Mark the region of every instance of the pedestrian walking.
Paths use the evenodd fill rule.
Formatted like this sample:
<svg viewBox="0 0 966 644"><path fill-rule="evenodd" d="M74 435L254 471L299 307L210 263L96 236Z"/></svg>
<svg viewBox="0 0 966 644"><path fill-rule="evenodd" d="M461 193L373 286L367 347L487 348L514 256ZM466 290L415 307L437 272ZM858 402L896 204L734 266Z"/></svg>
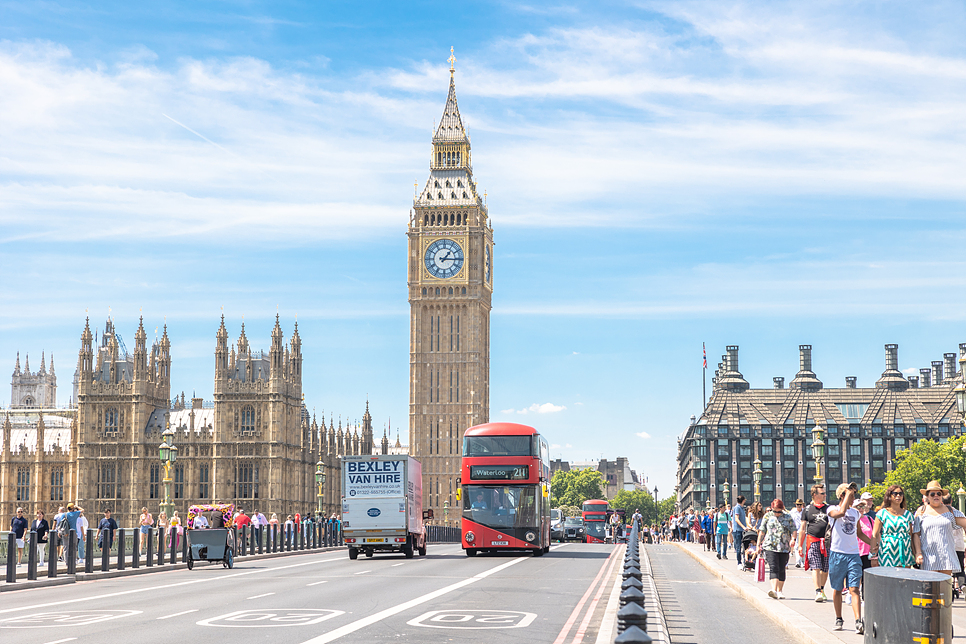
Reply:
<svg viewBox="0 0 966 644"><path fill-rule="evenodd" d="M48 540L49 525L45 518L45 514L42 510L38 510L35 515L35 519L32 523L30 528L31 532L35 531L37 540L38 564L43 566Z"/></svg>
<svg viewBox="0 0 966 644"><path fill-rule="evenodd" d="M825 485L816 484L811 487L811 502L802 513L802 522L799 530L798 541L798 547L801 556L805 558L806 569L811 569L815 588L815 601L821 603L827 600L824 588L828 578L828 552L825 538L828 528L828 523Z"/></svg>
<svg viewBox="0 0 966 644"><path fill-rule="evenodd" d="M717 510L716 519L716 535L717 559L727 559L727 554L728 540L731 530L729 522L729 516L725 504L721 504Z"/></svg>
<svg viewBox="0 0 966 644"><path fill-rule="evenodd" d="M114 531L118 529L118 524L112 517L112 513L110 509L105 509L103 518L98 522L98 547L102 549L111 549L113 545ZM108 541L104 544L104 530L108 530Z"/></svg>
<svg viewBox="0 0 966 644"><path fill-rule="evenodd" d="M921 552L916 559L922 569L935 571L950 575L961 570L955 549L954 526L966 527L966 515L944 502L944 497L949 496L949 490L943 488L938 481L932 480L922 492L929 502L918 511L920 526Z"/></svg>
<svg viewBox="0 0 966 644"><path fill-rule="evenodd" d="M713 511L705 511L702 521L702 526L705 536L705 550L709 551L715 551L715 531L716 523Z"/></svg>
<svg viewBox="0 0 966 644"><path fill-rule="evenodd" d="M140 552L144 553L147 547L147 541L149 538L151 530L153 526L153 517L146 507L142 507L139 519L139 530L141 535L140 540Z"/></svg>
<svg viewBox="0 0 966 644"><path fill-rule="evenodd" d="M757 540L757 556L764 558L769 567L769 577L772 589L767 592L770 598L777 599L785 599L783 588L786 578L786 569L788 564L790 551L793 547L796 533L793 519L785 510L784 502L777 498L772 501L770 508L771 512L763 518Z"/></svg>
<svg viewBox="0 0 966 644"><path fill-rule="evenodd" d="M160 552L165 543L167 532L169 525L169 520L166 513L163 510L159 512L157 521L158 535L158 547L157 551ZM215 527L220 527L217 523L220 519L220 513L215 513L214 521L216 522Z"/></svg>
<svg viewBox="0 0 966 644"><path fill-rule="evenodd" d="M873 525L873 544L870 554L876 554L880 566L907 568L912 566L921 550L919 522L906 507L906 496L900 485L891 485L887 489Z"/></svg>
<svg viewBox="0 0 966 644"><path fill-rule="evenodd" d="M869 517L867 510L868 506L874 503L874 499L871 493L865 492L853 506L860 514L858 525L858 529L867 537L868 541L860 539L858 543L863 572L860 582L859 596L864 600L864 571L874 565L878 566L877 556L872 556L871 551L874 523L874 519ZM848 594L847 599L852 596Z"/></svg>
<svg viewBox="0 0 966 644"><path fill-rule="evenodd" d="M732 542L734 545L738 569L743 569L743 556L742 539L744 531L746 528L746 513L744 505L745 497L739 494L730 515Z"/></svg>
<svg viewBox="0 0 966 644"><path fill-rule="evenodd" d="M74 526L78 539L78 559L80 563L85 559L87 538L86 537L89 526L89 522L84 513L84 511L81 507L77 512ZM65 515L69 517L70 511Z"/></svg>
<svg viewBox="0 0 966 644"><path fill-rule="evenodd" d="M15 540L17 551L17 564L20 565L25 544L25 537L28 527L28 521L24 515L24 509L21 507L17 507L15 516L11 520L11 526L10 530L15 534ZM7 556L11 556L9 552Z"/></svg>
<svg viewBox="0 0 966 644"><path fill-rule="evenodd" d="M789 512L796 526L796 532L800 532L802 521L802 515L805 505L804 500L800 498L795 501L795 508ZM800 548L796 547L793 549L795 557L795 568L801 568L802 566L803 556Z"/></svg>
<svg viewBox="0 0 966 644"><path fill-rule="evenodd" d="M864 634L864 625L861 615L861 600L859 594L859 589L863 573L861 558L859 552L859 540L869 540L859 529L858 522L862 515L853 506L858 488L855 483L841 483L835 491L839 504L827 507L827 514L831 529L831 551L829 557L829 579L833 593L833 603L836 615L835 630L842 630L844 625L842 616L843 588L851 595L851 604L855 620L855 634Z"/></svg>

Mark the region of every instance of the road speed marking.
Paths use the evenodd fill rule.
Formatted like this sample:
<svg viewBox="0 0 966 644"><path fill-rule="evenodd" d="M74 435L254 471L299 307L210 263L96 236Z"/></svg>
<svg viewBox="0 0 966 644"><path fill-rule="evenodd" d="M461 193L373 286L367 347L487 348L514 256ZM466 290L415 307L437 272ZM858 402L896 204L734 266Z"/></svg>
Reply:
<svg viewBox="0 0 966 644"><path fill-rule="evenodd" d="M431 628L458 629L470 629L468 630L523 628L530 625L537 616L533 613L515 611L493 610L445 610L441 611L430 611L408 622L407 625Z"/></svg>
<svg viewBox="0 0 966 644"><path fill-rule="evenodd" d="M0 620L0 628L44 628L85 626L99 622L139 614L143 611L125 610L75 610L67 611L38 613Z"/></svg>
<svg viewBox="0 0 966 644"><path fill-rule="evenodd" d="M254 610L236 611L220 616L198 621L197 625L204 626L238 628L265 628L312 625L332 618L345 613L344 611L324 609L278 609Z"/></svg>

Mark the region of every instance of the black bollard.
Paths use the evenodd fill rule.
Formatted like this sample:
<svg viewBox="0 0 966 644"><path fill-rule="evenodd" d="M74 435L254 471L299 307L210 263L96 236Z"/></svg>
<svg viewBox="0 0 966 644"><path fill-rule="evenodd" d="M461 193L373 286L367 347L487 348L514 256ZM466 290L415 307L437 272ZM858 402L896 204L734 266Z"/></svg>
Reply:
<svg viewBox="0 0 966 644"><path fill-rule="evenodd" d="M626 590L621 592L619 599L620 606L623 607L630 603L636 603L642 607L644 606L645 594L639 589L631 587Z"/></svg>
<svg viewBox="0 0 966 644"><path fill-rule="evenodd" d="M159 566L165 564L165 540L167 536L165 529L159 527L157 531L158 543L157 562Z"/></svg>
<svg viewBox="0 0 966 644"><path fill-rule="evenodd" d="M120 528L117 531L118 546L117 551L117 559L116 570L124 570L126 565L125 558L125 549L126 529Z"/></svg>
<svg viewBox="0 0 966 644"><path fill-rule="evenodd" d="M16 583L16 568L17 564L16 559L16 540L14 532L8 533L7 546L6 575L6 583Z"/></svg>
<svg viewBox="0 0 966 644"><path fill-rule="evenodd" d="M614 640L615 644L649 644L652 642L652 638L646 632L635 626L630 626Z"/></svg>
<svg viewBox="0 0 966 644"><path fill-rule="evenodd" d="M638 589L643 591L643 586L642 581L637 579L633 577L629 577L622 582L621 587L622 592L629 588L634 587Z"/></svg>
<svg viewBox="0 0 966 644"><path fill-rule="evenodd" d="M303 551L305 550L305 524L301 524L299 531L298 529L299 541L299 545L298 550Z"/></svg>
<svg viewBox="0 0 966 644"><path fill-rule="evenodd" d="M86 531L85 544L85 573L93 573L94 561L94 540L95 530L88 527Z"/></svg>
<svg viewBox="0 0 966 644"><path fill-rule="evenodd" d="M48 532L48 549L52 555L48 559L48 571L47 575L49 579L57 577L58 571L59 558L56 553L60 544L60 540L59 535L55 529Z"/></svg>
<svg viewBox="0 0 966 644"><path fill-rule="evenodd" d="M153 567L154 563L155 528L149 527L145 537L147 539L146 552L146 563L147 567Z"/></svg>
<svg viewBox="0 0 966 644"><path fill-rule="evenodd" d="M134 530L132 537L132 568L139 569L140 561L140 526Z"/></svg>
<svg viewBox="0 0 966 644"><path fill-rule="evenodd" d="M256 531L257 537L256 536L257 546L257 554L263 554L263 535L265 532L265 526L259 525Z"/></svg>
<svg viewBox="0 0 966 644"><path fill-rule="evenodd" d="M106 527L100 534L101 560L101 571L105 572L109 571L109 560L110 548L109 544L110 532Z"/></svg>
<svg viewBox="0 0 966 644"><path fill-rule="evenodd" d="M188 557L187 528L184 528L182 532L180 540L181 544L181 561L186 562Z"/></svg>
<svg viewBox="0 0 966 644"><path fill-rule="evenodd" d="M244 556L247 552L248 544L248 526L242 526L240 539L240 543L239 554Z"/></svg>
<svg viewBox="0 0 966 644"><path fill-rule="evenodd" d="M170 527L170 563L175 565L177 562L177 527Z"/></svg>
<svg viewBox="0 0 966 644"><path fill-rule="evenodd" d="M27 580L37 580L37 534L36 530L30 530L29 535L30 540L28 548L28 561Z"/></svg>
<svg viewBox="0 0 966 644"><path fill-rule="evenodd" d="M255 555L256 549L255 543L258 537L259 528L254 525L250 527L250 531L249 548L248 552L251 556Z"/></svg>
<svg viewBox="0 0 966 644"><path fill-rule="evenodd" d="M71 529L68 533L66 543L64 547L64 551L67 562L67 575L76 575L77 553L77 535L75 530Z"/></svg>
<svg viewBox="0 0 966 644"><path fill-rule="evenodd" d="M618 633L622 633L628 628L632 626L636 626L646 631L647 621L647 611L641 606L633 602L631 602L619 609L617 614L618 620Z"/></svg>

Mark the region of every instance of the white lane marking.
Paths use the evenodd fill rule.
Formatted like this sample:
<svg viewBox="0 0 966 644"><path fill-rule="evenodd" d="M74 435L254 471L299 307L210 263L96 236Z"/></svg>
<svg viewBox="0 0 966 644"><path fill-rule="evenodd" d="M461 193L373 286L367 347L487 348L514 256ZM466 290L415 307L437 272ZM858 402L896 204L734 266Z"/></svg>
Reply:
<svg viewBox="0 0 966 644"><path fill-rule="evenodd" d="M273 572L286 569L344 560L344 557L337 557L309 562L243 572L168 584L152 586L148 587L67 600L37 604L16 608L0 610L0 614L53 606L57 606L132 594L161 590L176 587L213 581L220 581L230 579L235 577L268 572Z"/></svg>
<svg viewBox="0 0 966 644"><path fill-rule="evenodd" d="M409 609L437 598L459 589L524 560L525 558L519 557L494 568L411 600L361 619L307 641L302 644L326 644L347 635Z"/></svg>
<svg viewBox="0 0 966 644"><path fill-rule="evenodd" d="M268 610L249 610L235 611L231 613L197 622L197 625L204 626L238 628L259 628L312 625L343 614L345 611L326 609L270 609Z"/></svg>
<svg viewBox="0 0 966 644"><path fill-rule="evenodd" d="M57 640L51 642L45 643L48 644L59 644L78 639L75 637L71 637L73 638L68 638Z"/></svg>
<svg viewBox="0 0 966 644"><path fill-rule="evenodd" d="M405 562L402 563L392 564L391 567L395 567L403 565L405 565Z"/></svg>
<svg viewBox="0 0 966 644"><path fill-rule="evenodd" d="M160 620L166 619L198 611L200 609L192 609L188 610L169 615L156 618Z"/></svg>
<svg viewBox="0 0 966 644"><path fill-rule="evenodd" d="M366 570L364 571L360 571L353 574L357 575L366 574L372 571L370 570Z"/></svg>
<svg viewBox="0 0 966 644"><path fill-rule="evenodd" d="M0 628L72 628L84 626L109 620L141 614L140 610L78 610L43 613L39 613L8 618L0 621Z"/></svg>
<svg viewBox="0 0 966 644"><path fill-rule="evenodd" d="M498 610L446 610L442 611L431 611L407 622L408 625L435 628L472 630L522 628L529 626L536 618L537 614L526 612Z"/></svg>
<svg viewBox="0 0 966 644"><path fill-rule="evenodd" d="M270 593L266 593L246 598L249 600L255 599L267 596L273 595L276 593L272 592L268 592Z"/></svg>
<svg viewBox="0 0 966 644"><path fill-rule="evenodd" d="M312 586L321 584L328 583L328 580L324 580L322 581L315 582L308 584L306 585L308 586Z"/></svg>

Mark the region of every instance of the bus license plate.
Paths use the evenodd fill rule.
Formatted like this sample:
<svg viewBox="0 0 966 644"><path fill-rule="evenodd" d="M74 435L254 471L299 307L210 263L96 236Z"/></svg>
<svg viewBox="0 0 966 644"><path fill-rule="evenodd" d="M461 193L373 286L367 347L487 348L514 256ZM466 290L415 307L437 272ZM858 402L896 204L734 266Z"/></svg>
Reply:
<svg viewBox="0 0 966 644"><path fill-rule="evenodd" d="M367 538L365 541L368 543L383 543L385 539L377 538Z"/></svg>
<svg viewBox="0 0 966 644"><path fill-rule="evenodd" d="M509 545L508 541L491 541L491 545L496 546L507 546Z"/></svg>

